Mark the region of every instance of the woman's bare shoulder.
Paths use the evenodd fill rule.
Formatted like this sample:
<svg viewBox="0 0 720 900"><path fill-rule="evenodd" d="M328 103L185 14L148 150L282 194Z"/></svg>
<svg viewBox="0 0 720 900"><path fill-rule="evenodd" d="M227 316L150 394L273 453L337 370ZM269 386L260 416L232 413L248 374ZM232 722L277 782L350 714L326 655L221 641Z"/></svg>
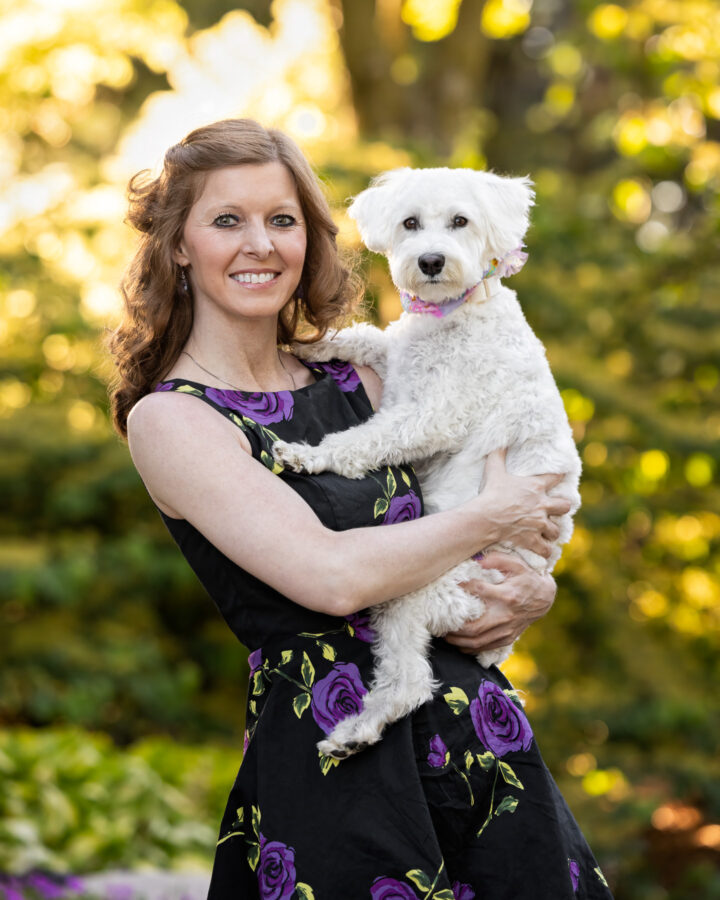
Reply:
<svg viewBox="0 0 720 900"><path fill-rule="evenodd" d="M194 489L193 485L212 484L218 480L218 472L232 469L246 471L245 465L254 465L250 443L241 429L195 396L178 392L159 392L142 397L131 411L127 423L128 445L133 462L155 504L165 513L176 518L184 517L178 510L184 508Z"/></svg>
<svg viewBox="0 0 720 900"><path fill-rule="evenodd" d="M128 441L133 458L147 450L160 450L177 445L178 441L202 444L208 441L215 441L221 436L234 438L249 452L250 446L243 432L205 402L193 395L176 391L161 391L145 395L135 404L129 414L127 422Z"/></svg>
<svg viewBox="0 0 720 900"><path fill-rule="evenodd" d="M128 437L141 437L149 431L157 432L158 429L181 427L184 422L195 419L204 420L212 411L206 405L191 395L175 391L161 391L145 395L131 408L127 421Z"/></svg>

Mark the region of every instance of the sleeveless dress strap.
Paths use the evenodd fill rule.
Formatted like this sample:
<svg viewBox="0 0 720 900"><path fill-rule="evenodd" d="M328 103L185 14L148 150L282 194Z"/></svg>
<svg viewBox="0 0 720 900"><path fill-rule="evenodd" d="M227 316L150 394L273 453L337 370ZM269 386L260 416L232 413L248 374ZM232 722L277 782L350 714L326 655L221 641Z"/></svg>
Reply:
<svg viewBox="0 0 720 900"><path fill-rule="evenodd" d="M266 425L251 416L253 412L262 420L264 411L277 403L282 404L283 399L281 395L291 393L286 391L273 394L260 393L254 394L230 390L226 391L212 388L193 382L180 378L158 383L153 392L173 391L198 397L242 430L250 444L253 456L276 474L283 470L282 466L273 459L271 451L272 444L279 439Z"/></svg>

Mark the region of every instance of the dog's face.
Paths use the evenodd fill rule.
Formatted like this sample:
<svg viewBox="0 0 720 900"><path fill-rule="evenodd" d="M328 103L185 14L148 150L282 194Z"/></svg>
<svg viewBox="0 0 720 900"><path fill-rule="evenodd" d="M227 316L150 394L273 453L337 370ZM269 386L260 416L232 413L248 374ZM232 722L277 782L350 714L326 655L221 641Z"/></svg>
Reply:
<svg viewBox="0 0 720 900"><path fill-rule="evenodd" d="M501 177L490 172L449 168L409 169L405 168L384 173L354 199L348 213L357 222L363 241L369 249L387 255L392 278L397 287L434 303L456 296L479 281L493 258L500 258L520 245L528 226L528 213L533 201L533 191L530 179Z"/></svg>

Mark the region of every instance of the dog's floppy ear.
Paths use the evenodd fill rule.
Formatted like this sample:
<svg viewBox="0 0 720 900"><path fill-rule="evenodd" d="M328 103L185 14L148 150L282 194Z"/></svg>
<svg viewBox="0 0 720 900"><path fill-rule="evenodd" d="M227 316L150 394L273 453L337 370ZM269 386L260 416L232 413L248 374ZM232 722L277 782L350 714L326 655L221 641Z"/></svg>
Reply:
<svg viewBox="0 0 720 900"><path fill-rule="evenodd" d="M485 218L485 226L489 244L495 254L501 256L521 245L529 224L529 212L534 202L534 191L532 181L527 177L504 177L488 172L476 172L476 195Z"/></svg>
<svg viewBox="0 0 720 900"><path fill-rule="evenodd" d="M348 215L357 223L363 243L373 252L385 253L389 249L394 223L391 211L391 199L394 192L393 188L406 169L396 169L384 173L373 179L369 187L355 197L348 210Z"/></svg>

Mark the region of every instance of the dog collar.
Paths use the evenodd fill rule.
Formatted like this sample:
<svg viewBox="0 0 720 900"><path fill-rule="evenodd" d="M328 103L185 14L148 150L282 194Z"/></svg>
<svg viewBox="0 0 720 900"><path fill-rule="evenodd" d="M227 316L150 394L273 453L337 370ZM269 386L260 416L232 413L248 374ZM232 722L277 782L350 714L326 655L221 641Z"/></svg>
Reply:
<svg viewBox="0 0 720 900"><path fill-rule="evenodd" d="M485 298L489 299L491 295L487 281L493 277L498 279L515 274L521 270L528 258L528 254L524 252L521 245L500 259L493 259L478 282L463 292L460 296L446 299L437 303L423 300L419 297L403 290L399 291L402 307L406 312L431 315L438 318L444 317L452 313L468 299L481 283L485 289Z"/></svg>

